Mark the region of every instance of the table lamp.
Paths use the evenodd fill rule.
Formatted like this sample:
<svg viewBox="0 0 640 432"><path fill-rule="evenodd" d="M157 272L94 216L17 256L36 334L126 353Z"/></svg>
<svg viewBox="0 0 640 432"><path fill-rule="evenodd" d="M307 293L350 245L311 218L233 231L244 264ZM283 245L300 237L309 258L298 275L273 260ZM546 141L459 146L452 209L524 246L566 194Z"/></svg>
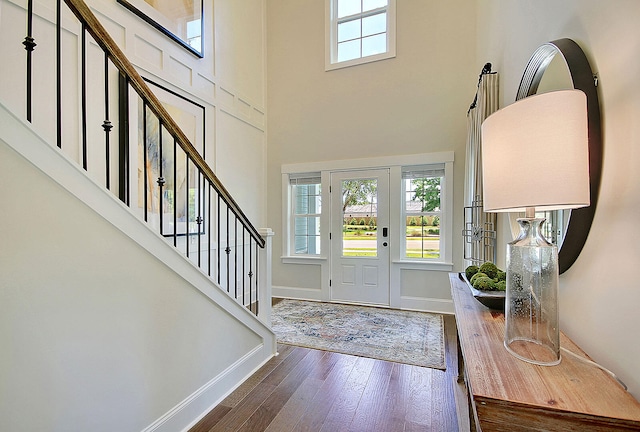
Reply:
<svg viewBox="0 0 640 432"><path fill-rule="evenodd" d="M563 90L526 97L496 112L482 123L482 152L484 195L484 212L525 212L525 217L518 219L521 231L517 238L507 245L506 263L507 285L505 308L505 348L519 359L539 365L550 366L560 363L558 296L558 249L541 235L541 226L546 219L535 217L535 210L571 209L588 206L590 201L587 114L586 96L581 90Z"/></svg>

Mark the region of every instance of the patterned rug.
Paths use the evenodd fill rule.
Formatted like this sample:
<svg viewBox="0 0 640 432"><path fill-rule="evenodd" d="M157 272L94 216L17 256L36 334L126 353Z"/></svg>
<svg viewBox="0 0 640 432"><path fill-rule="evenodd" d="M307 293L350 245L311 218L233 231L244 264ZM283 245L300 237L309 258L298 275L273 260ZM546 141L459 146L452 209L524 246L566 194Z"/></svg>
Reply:
<svg viewBox="0 0 640 432"><path fill-rule="evenodd" d="M285 299L275 305L272 312L272 323L278 342L322 350L440 369L445 369L444 339L444 328L443 317L437 314L328 303L292 300Z"/></svg>

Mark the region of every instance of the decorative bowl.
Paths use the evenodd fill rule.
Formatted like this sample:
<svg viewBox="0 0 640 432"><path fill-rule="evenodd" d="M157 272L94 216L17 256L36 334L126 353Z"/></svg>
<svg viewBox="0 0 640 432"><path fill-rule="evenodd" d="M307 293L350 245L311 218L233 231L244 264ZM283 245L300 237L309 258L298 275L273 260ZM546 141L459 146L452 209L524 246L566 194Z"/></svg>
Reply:
<svg viewBox="0 0 640 432"><path fill-rule="evenodd" d="M471 291L475 299L485 306L491 309L496 310L504 311L505 307L506 291L484 291L478 290L472 286L464 273L459 273L459 277L465 282Z"/></svg>

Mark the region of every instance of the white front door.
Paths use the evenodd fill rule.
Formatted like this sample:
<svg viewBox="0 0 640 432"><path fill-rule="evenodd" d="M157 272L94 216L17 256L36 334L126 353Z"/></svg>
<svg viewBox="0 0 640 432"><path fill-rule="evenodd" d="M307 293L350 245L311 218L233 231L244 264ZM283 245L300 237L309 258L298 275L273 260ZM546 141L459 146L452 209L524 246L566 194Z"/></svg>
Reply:
<svg viewBox="0 0 640 432"><path fill-rule="evenodd" d="M366 304L389 305L389 169L384 169L372 170L331 173L331 300Z"/></svg>

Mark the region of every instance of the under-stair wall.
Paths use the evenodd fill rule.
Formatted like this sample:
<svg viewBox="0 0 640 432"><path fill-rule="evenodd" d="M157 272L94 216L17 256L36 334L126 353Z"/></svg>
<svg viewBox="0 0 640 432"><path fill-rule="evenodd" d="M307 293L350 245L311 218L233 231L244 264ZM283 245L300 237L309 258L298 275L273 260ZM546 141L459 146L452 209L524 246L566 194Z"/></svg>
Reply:
<svg viewBox="0 0 640 432"><path fill-rule="evenodd" d="M213 285L201 271L137 219L124 205L92 180L64 155L34 134L29 127L0 106L0 196L3 202L0 213L0 401L0 431L180 431L224 397L274 353L275 339L270 329L228 295Z"/></svg>

